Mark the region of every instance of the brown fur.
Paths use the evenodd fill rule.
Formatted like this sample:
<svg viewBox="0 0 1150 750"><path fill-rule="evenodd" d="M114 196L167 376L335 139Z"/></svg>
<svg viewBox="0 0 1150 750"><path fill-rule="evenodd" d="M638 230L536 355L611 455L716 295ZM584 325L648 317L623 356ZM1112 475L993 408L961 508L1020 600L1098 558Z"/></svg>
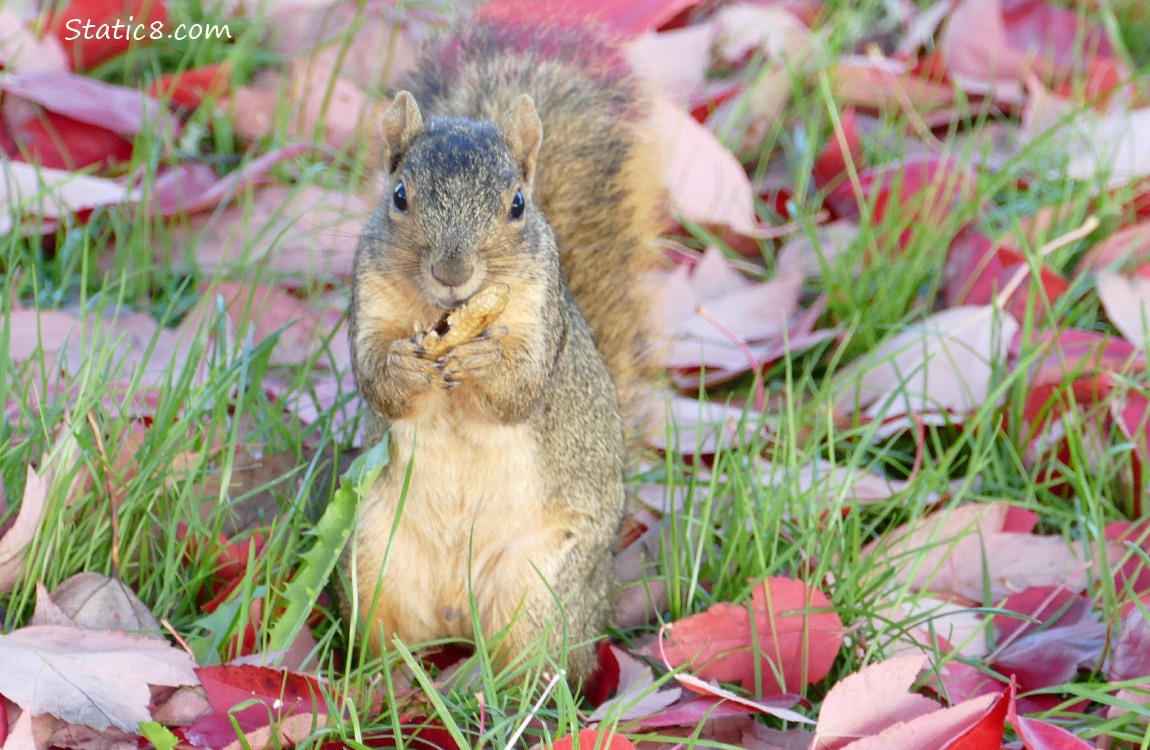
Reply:
<svg viewBox="0 0 1150 750"><path fill-rule="evenodd" d="M361 393L381 421L390 425L392 460L363 503L354 546L358 609L376 647L396 636L411 644L437 638L474 636L469 607L474 596L481 632L490 638L504 631L501 665L540 643L555 658L569 645L568 672L577 680L588 676L596 663L588 642L603 634L612 570L611 554L623 512L623 421L615 386L625 399L628 430L639 427L641 395L652 380L648 302L636 282L653 264L659 194L656 167L642 129L645 108L637 86L624 76L619 54L595 40L560 31L524 37L520 29L483 27L447 38L429 57L383 119L384 163L390 182L357 250L351 321L353 360ZM434 362L420 355L421 336L452 306L492 283L508 285L508 306L487 331ZM598 64L583 64L561 53L566 47L597 55ZM527 206L520 220L509 215L518 188ZM392 192L403 182L408 206L398 209Z"/></svg>

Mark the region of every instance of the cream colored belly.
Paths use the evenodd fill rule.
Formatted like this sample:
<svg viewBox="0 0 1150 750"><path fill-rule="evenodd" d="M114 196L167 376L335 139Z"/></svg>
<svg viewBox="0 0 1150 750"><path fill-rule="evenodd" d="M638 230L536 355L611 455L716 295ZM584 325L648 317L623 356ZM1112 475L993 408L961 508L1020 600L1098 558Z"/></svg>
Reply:
<svg viewBox="0 0 1150 750"><path fill-rule="evenodd" d="M446 637L472 637L469 591L474 593L484 631L490 634L508 624L528 588L552 579L565 542L565 528L558 518L546 518L544 488L536 448L526 425L477 424L474 419L457 421L440 418L396 422L391 429L392 461L365 500L357 533L357 574L361 616L376 624L373 642L381 624L386 637L396 634L408 644ZM385 571L373 618L366 613L375 596L381 570ZM406 494L402 491L410 462L411 474Z"/></svg>

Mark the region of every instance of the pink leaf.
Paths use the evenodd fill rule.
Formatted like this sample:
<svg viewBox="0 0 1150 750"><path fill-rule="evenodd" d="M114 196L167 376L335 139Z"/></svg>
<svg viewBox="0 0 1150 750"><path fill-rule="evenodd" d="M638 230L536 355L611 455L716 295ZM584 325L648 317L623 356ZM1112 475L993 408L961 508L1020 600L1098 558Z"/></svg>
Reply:
<svg viewBox="0 0 1150 750"><path fill-rule="evenodd" d="M1005 359L1008 344L1019 326L1013 318L989 305L951 308L936 314L894 336L839 375L839 409L847 414L857 410L870 419L889 419L910 414L927 415L947 414L956 421L986 405L994 380L995 366Z"/></svg>
<svg viewBox="0 0 1150 750"><path fill-rule="evenodd" d="M26 481L19 511L12 525L5 529L0 529L0 586L0 592L11 592L18 581L24 561L24 550L34 539L43 514L48 486L47 481L30 468L26 469ZM0 517L5 509L0 506Z"/></svg>
<svg viewBox="0 0 1150 750"><path fill-rule="evenodd" d="M718 141L714 134L683 110L662 97L655 97L652 115L652 122L665 166L664 181L675 207L685 219L704 225L728 227L741 235L756 236L761 233L756 223L753 189L745 171L729 150Z"/></svg>
<svg viewBox="0 0 1150 750"><path fill-rule="evenodd" d="M852 740L873 735L896 723L905 722L940 709L938 703L924 696L907 692L926 663L925 654L897 657L865 667L860 671L842 679L831 688L820 709L816 730L815 746L821 750L836 750L849 744Z"/></svg>
<svg viewBox="0 0 1150 750"><path fill-rule="evenodd" d="M183 163L158 173L151 187L151 207L161 215L166 217L181 213L193 214L212 208L228 199L235 198L245 187L265 181L268 172L274 165L310 150L310 146L302 143L273 150L264 154L223 178L218 177L213 169L203 164Z"/></svg>
<svg viewBox="0 0 1150 750"><path fill-rule="evenodd" d="M140 197L139 191L127 188L117 181L55 169L37 167L19 162L1 159L0 167L0 234L10 233L16 226L16 218L22 215L32 215L47 219L67 218L73 213L113 204L138 201Z"/></svg>
<svg viewBox="0 0 1150 750"><path fill-rule="evenodd" d="M0 76L0 87L8 93L38 104L50 111L129 137L145 131L155 135L178 132L178 122L161 103L138 90L101 82L92 78L59 71L31 71L19 74Z"/></svg>
<svg viewBox="0 0 1150 750"><path fill-rule="evenodd" d="M1097 273L1096 282L1099 297L1109 319L1128 341L1144 350L1150 338L1150 278L1144 278L1139 276L1125 277L1106 270L1102 270Z"/></svg>
<svg viewBox="0 0 1150 750"><path fill-rule="evenodd" d="M610 718L622 721L653 715L658 713L677 701L682 695L681 688L671 686L656 690L654 676L649 665L612 645L610 648L619 665L620 672L616 696L600 704L592 714L588 717L588 721L597 722Z"/></svg>
<svg viewBox="0 0 1150 750"><path fill-rule="evenodd" d="M0 671L0 693L32 715L51 714L71 723L87 725L99 729L115 726L126 731L136 731L139 722L149 720L150 685L194 685L198 682L191 657L163 640L119 632L62 626L30 626L0 635L0 660L6 667Z"/></svg>
<svg viewBox="0 0 1150 750"><path fill-rule="evenodd" d="M173 242L177 253L193 254L206 274L221 268L250 268L265 262L268 270L286 275L311 279L334 276L344 278L350 275L355 246L372 207L357 195L324 190L310 184L300 187L272 186L255 191L248 205L233 204L209 214L199 214L173 227Z"/></svg>
<svg viewBox="0 0 1150 750"><path fill-rule="evenodd" d="M61 71L69 69L63 48L59 41L53 36L38 37L20 15L9 7L0 9L0 67L11 72L26 72L36 70L50 70Z"/></svg>

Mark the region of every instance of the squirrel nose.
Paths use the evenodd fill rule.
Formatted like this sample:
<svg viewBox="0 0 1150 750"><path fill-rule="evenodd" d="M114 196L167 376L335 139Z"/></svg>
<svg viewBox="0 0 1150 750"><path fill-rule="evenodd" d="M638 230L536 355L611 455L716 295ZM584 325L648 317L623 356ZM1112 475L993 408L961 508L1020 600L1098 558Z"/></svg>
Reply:
<svg viewBox="0 0 1150 750"><path fill-rule="evenodd" d="M459 258L440 259L431 265L430 271L433 278L440 283L446 286L453 287L461 286L471 279L474 273L474 265Z"/></svg>

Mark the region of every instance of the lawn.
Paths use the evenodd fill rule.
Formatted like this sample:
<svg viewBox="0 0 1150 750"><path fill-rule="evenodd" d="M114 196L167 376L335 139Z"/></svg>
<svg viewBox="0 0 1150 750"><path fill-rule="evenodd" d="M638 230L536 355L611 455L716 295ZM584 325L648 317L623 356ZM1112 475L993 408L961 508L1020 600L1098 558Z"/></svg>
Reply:
<svg viewBox="0 0 1150 750"><path fill-rule="evenodd" d="M923 748L1150 748L1150 380L1150 14L1140 0L957 0L951 3L814 0L751 3L648 0L639 3L488 1L477 11L490 18L605 25L652 92L651 136L661 151L667 195L666 270L651 279L651 311L667 328L657 421L631 471L629 509L616 557L615 625L599 645L600 677L576 692L560 677L564 656L539 648L505 671L492 668L493 643L394 644L383 656L364 650L334 593L355 573L338 564L361 496L387 452L364 444L347 345L346 312L355 240L379 193L378 120L420 45L477 7L427 2L239 2L74 0L45 16L2 8L0 281L0 743L5 747L563 747ZM127 29L158 38L109 38L123 10Z"/></svg>

